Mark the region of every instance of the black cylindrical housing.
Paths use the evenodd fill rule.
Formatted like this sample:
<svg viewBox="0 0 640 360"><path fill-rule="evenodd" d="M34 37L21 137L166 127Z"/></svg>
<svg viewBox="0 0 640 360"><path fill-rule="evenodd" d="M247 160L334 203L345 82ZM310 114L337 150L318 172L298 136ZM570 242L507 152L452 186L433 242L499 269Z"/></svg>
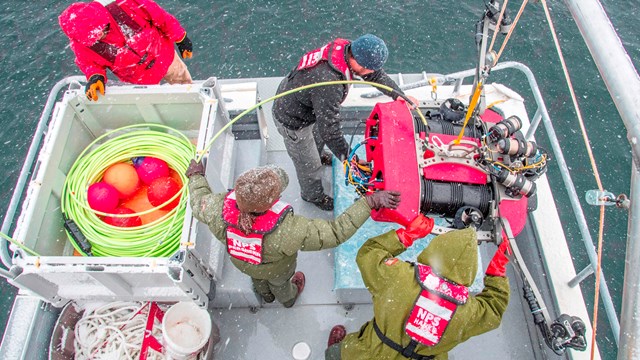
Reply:
<svg viewBox="0 0 640 360"><path fill-rule="evenodd" d="M459 134L462 128L462 125L456 125L451 123L451 122L435 118L430 119L428 125L428 130L419 118L414 118L414 127L417 134L421 132L430 133L445 134L455 136ZM464 136L479 139L480 139L482 135L482 131L469 124L465 127Z"/></svg>
<svg viewBox="0 0 640 360"><path fill-rule="evenodd" d="M522 128L522 122L520 118L514 115L500 121L500 122L490 128L487 134L491 143L500 140L498 139L507 138Z"/></svg>
<svg viewBox="0 0 640 360"><path fill-rule="evenodd" d="M483 185L475 185L452 182L443 182L421 179L421 212L425 214L432 213L440 214L449 217L454 217L458 209L464 206L471 206L480 210L485 218L488 215L490 202L493 197L492 190L489 186Z"/></svg>

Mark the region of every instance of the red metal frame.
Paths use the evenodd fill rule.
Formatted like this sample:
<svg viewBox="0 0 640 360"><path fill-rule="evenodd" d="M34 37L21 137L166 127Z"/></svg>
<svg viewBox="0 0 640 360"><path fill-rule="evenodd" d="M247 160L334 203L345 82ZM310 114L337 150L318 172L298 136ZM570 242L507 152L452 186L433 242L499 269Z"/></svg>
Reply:
<svg viewBox="0 0 640 360"><path fill-rule="evenodd" d="M417 158L413 118L405 102L397 101L385 103L377 103L366 123L365 137L367 141L366 149L367 161L372 162L374 188L401 191L401 201L397 209L393 210L387 209L373 210L371 216L374 221L396 222L404 226L408 225L419 213L420 207L420 175L417 165Z"/></svg>
<svg viewBox="0 0 640 360"><path fill-rule="evenodd" d="M401 192L401 202L397 209L372 210L371 216L374 221L395 222L406 227L419 213L421 198L421 176L433 180L474 184L487 184L488 176L477 168L458 163L441 162L427 166L421 172L418 166L418 156L434 156L428 150L424 155L417 152L415 136L414 119L404 101L377 103L366 122L366 151L367 161L371 162L373 171L371 179L375 190L395 190ZM522 231L526 223L528 201L525 196L518 199L504 198L499 205L501 215L507 218L515 235ZM481 117L485 122L496 123L502 120L502 116L489 108ZM437 136L446 144L454 140L455 136L440 134L428 134L428 141L433 142L433 136ZM480 145L479 140L463 136L463 139ZM418 138L425 139L425 133L420 133Z"/></svg>

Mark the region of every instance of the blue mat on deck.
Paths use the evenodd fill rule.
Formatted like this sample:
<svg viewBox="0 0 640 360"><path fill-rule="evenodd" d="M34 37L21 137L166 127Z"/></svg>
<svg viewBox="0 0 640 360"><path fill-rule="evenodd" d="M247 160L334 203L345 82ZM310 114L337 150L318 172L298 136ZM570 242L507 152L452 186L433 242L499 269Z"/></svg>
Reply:
<svg viewBox="0 0 640 360"><path fill-rule="evenodd" d="M335 276L334 289L364 289L365 287L355 259L359 249L365 241L390 230L400 228L396 223L377 222L369 218L361 228L347 241L335 249L334 266ZM334 215L338 215L345 211L358 197L353 187L346 184L342 164L334 158L333 169ZM425 238L416 242L398 257L403 260L415 262L418 256L435 236L430 235ZM471 293L477 293L483 290L483 268L479 253L478 256L479 267L474 282L469 289ZM357 152L358 158L366 158L364 147L360 147ZM442 218L435 218L436 225L447 226L446 220ZM362 140L364 136L355 136L352 143L352 147Z"/></svg>

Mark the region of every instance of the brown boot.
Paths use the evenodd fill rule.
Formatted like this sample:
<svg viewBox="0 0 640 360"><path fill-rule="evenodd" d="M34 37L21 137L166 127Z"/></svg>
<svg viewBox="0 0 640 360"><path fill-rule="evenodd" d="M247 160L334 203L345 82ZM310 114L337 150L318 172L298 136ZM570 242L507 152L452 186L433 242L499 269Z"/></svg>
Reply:
<svg viewBox="0 0 640 360"><path fill-rule="evenodd" d="M335 344L339 343L345 338L346 334L346 330L344 326L342 325L336 325L331 329L328 341L328 346L326 347L330 347Z"/></svg>
<svg viewBox="0 0 640 360"><path fill-rule="evenodd" d="M299 271L295 273L291 279L291 283L293 283L297 288L297 293L293 300L288 301L282 304L285 308L289 308L293 306L295 303L297 299L304 289L305 283L305 276L303 272Z"/></svg>
<svg viewBox="0 0 640 360"><path fill-rule="evenodd" d="M309 202L313 204L317 207L324 211L332 211L334 208L334 199L331 197L325 194L324 193L320 199L310 200L306 199L302 196L302 200Z"/></svg>

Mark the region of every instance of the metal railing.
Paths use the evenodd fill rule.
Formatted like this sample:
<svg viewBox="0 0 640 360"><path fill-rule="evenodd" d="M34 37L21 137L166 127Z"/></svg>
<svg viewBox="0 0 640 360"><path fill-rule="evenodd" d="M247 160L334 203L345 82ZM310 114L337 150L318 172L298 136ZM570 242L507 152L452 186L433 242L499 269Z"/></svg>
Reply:
<svg viewBox="0 0 640 360"><path fill-rule="evenodd" d="M0 230L3 234L9 234L18 207L23 193L34 166L37 153L40 147L43 137L46 132L57 97L63 88L73 83L79 83L86 80L84 76L72 76L63 79L56 83L50 92L46 103L40 118L25 160L22 167ZM7 241L4 239L0 239L0 259L8 270L12 265L11 254L9 253ZM0 275L9 278L14 278L12 274L4 269L0 269Z"/></svg>

